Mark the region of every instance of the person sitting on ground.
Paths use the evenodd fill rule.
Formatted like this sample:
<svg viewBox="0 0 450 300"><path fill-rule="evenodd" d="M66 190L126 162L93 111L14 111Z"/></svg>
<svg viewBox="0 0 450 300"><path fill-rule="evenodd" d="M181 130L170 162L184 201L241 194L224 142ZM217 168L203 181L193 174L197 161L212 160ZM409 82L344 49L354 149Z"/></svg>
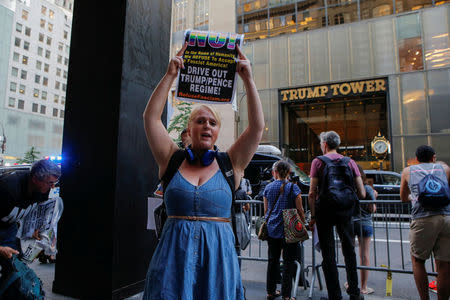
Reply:
<svg viewBox="0 0 450 300"><path fill-rule="evenodd" d="M421 145L416 150L416 157L419 164L407 167L402 171L400 190L400 197L403 202L411 201L411 221L409 234L411 257L415 282L421 300L429 300L428 283L428 278L425 266L425 262L433 252L437 269L437 291L439 300L449 299L450 295L450 204L440 207L429 208L422 205L419 201L419 184L424 177L431 173L445 184L447 189L450 182L450 168L445 164L436 163L436 154L433 148L427 145Z"/></svg>
<svg viewBox="0 0 450 300"><path fill-rule="evenodd" d="M180 149L171 139L161 119L167 96L180 68L184 68L182 55L187 47L187 42L170 62L166 73L152 94L143 115L145 131L150 148L159 168L159 176L165 184L164 197L168 218L163 227L162 235L151 260L146 279L143 299L152 300L181 299L185 300L208 299L244 299L244 293L235 246L235 237L230 223L232 200L232 192L228 183L219 166L217 150L215 146L219 133L221 121L214 109L204 104L194 108L189 117L187 130L191 139L191 144L184 152L185 157L178 170L168 183L163 181L170 160ZM226 153L233 168L235 188L239 185L245 169L256 151L264 130L264 118L261 103L253 78L249 61L236 45L238 56L237 71L243 82L247 97L248 126Z"/></svg>

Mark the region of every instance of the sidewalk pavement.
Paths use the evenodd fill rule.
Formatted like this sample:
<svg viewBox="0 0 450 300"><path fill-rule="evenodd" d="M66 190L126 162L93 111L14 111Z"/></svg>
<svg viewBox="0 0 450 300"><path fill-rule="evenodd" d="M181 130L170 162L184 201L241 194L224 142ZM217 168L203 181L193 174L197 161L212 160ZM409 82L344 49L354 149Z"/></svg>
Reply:
<svg viewBox="0 0 450 300"><path fill-rule="evenodd" d="M249 300L262 300L266 299L265 282L265 271L266 263L246 261L244 261L242 265L242 275L243 281L246 291L246 298ZM54 264L42 264L35 260L30 266L37 274L43 282L46 295L45 300L74 300L74 298L68 297L53 293L51 291L54 278ZM379 290L374 294L365 296L365 300L370 300L389 299L393 300L406 299L419 299L419 297L387 297L383 296L384 291ZM305 290L299 286L296 299L307 299L310 290ZM312 298L314 300L320 300L320 297L326 297L326 290L320 291L317 287ZM130 300L138 300L142 299L142 292L127 299ZM437 298L435 294L430 294L432 300ZM415 286L413 285L409 287L415 290ZM344 294L344 300L349 299ZM281 289L280 285L277 289Z"/></svg>

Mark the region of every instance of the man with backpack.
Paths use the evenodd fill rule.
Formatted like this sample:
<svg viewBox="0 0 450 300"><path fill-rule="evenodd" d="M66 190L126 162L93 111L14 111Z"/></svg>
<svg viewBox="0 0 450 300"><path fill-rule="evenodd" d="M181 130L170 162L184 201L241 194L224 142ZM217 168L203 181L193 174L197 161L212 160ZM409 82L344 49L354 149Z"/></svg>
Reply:
<svg viewBox="0 0 450 300"><path fill-rule="evenodd" d="M353 241L353 227L351 219L359 198L365 199L365 191L359 170L355 162L349 158L337 153L340 142L340 136L334 131L320 133L320 146L324 155L316 158L312 161L310 174L311 180L308 200L311 212L311 220L308 226L313 230L316 223L323 260L322 265L328 293L328 299L333 300L342 299L339 281L339 276L336 264L334 235L333 228L335 226L341 242L344 257L348 283L347 292L350 296L350 300L363 299L359 289L355 251Z"/></svg>
<svg viewBox="0 0 450 300"><path fill-rule="evenodd" d="M450 169L447 165L436 163L436 154L432 147L425 145L417 147L416 157L419 164L406 167L402 173L400 189L400 197L403 202L412 201L410 231L409 235L411 251L411 257L415 281L421 300L429 299L428 288L428 279L425 267L425 262L433 251L437 268L437 287L438 299L449 299L450 293L450 192L449 187Z"/></svg>

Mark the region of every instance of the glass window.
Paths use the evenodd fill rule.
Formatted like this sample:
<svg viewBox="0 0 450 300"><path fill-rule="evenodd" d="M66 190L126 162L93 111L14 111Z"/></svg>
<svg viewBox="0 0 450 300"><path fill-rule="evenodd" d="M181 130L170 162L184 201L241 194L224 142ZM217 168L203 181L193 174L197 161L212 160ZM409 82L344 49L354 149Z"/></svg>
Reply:
<svg viewBox="0 0 450 300"><path fill-rule="evenodd" d="M62 86L62 91L64 91L65 93L66 89L66 84L63 83Z"/></svg>
<svg viewBox="0 0 450 300"><path fill-rule="evenodd" d="M419 22L419 18L418 14L409 14L397 18L397 33L398 47L400 70L402 72L406 72L423 69L422 50L422 45L421 30Z"/></svg>
<svg viewBox="0 0 450 300"><path fill-rule="evenodd" d="M41 14L46 15L47 9L45 6L41 6Z"/></svg>
<svg viewBox="0 0 450 300"><path fill-rule="evenodd" d="M389 15L393 13L393 4L392 6L393 1L382 1L364 0L360 0L361 19L365 19L374 18L382 16Z"/></svg>
<svg viewBox="0 0 450 300"><path fill-rule="evenodd" d="M62 63L62 56L60 55L58 55L57 60L58 63Z"/></svg>
<svg viewBox="0 0 450 300"><path fill-rule="evenodd" d="M22 63L25 65L29 64L28 63L28 57L24 55L22 59Z"/></svg>
<svg viewBox="0 0 450 300"><path fill-rule="evenodd" d="M48 31L52 32L53 30L53 24L49 23L48 24Z"/></svg>
<svg viewBox="0 0 450 300"><path fill-rule="evenodd" d="M15 107L15 98L9 97L8 106L11 107Z"/></svg>
<svg viewBox="0 0 450 300"><path fill-rule="evenodd" d="M16 92L17 88L17 84L14 82L10 82L10 91L15 92Z"/></svg>
<svg viewBox="0 0 450 300"><path fill-rule="evenodd" d="M44 41L44 34L43 33L39 33L39 41L42 42Z"/></svg>
<svg viewBox="0 0 450 300"><path fill-rule="evenodd" d="M63 49L64 44L60 42L58 44L58 50L62 51Z"/></svg>
<svg viewBox="0 0 450 300"><path fill-rule="evenodd" d="M19 92L22 94L26 93L25 92L25 85L21 84L19 86Z"/></svg>
<svg viewBox="0 0 450 300"><path fill-rule="evenodd" d="M49 50L46 50L45 54L45 58L50 59L50 54L51 54Z"/></svg>
<svg viewBox="0 0 450 300"><path fill-rule="evenodd" d="M41 95L41 99L43 100L47 100L47 92L46 91L42 91Z"/></svg>
<svg viewBox="0 0 450 300"><path fill-rule="evenodd" d="M22 19L27 20L28 20L28 13L29 15L28 11L24 10L22 10Z"/></svg>
<svg viewBox="0 0 450 300"><path fill-rule="evenodd" d="M422 14L424 37L424 46L426 66L428 69L435 68L444 68L450 66L450 52L449 33L450 29L447 25L447 22L442 21L448 18L450 22L450 10L447 6L447 13L445 7L440 7L438 8L424 10ZM448 17L445 15L448 14Z"/></svg>
<svg viewBox="0 0 450 300"><path fill-rule="evenodd" d="M19 98L18 103L18 109L24 109L24 100L20 100Z"/></svg>
<svg viewBox="0 0 450 300"><path fill-rule="evenodd" d="M45 105L41 105L40 109L40 113L43 114L47 113L46 112L46 106Z"/></svg>
<svg viewBox="0 0 450 300"><path fill-rule="evenodd" d="M59 95L55 94L54 95L54 103L58 103L59 101Z"/></svg>
<svg viewBox="0 0 450 300"><path fill-rule="evenodd" d="M64 105L65 103L65 96L61 96L61 105Z"/></svg>
<svg viewBox="0 0 450 300"><path fill-rule="evenodd" d="M68 37L68 32L66 31L64 31L63 34L64 39L67 39Z"/></svg>
<svg viewBox="0 0 450 300"><path fill-rule="evenodd" d="M58 115L58 109L57 108L53 108L53 114L52 112L53 117L57 117Z"/></svg>
<svg viewBox="0 0 450 300"><path fill-rule="evenodd" d="M448 164L450 164L450 150L449 152L450 146L450 136L448 135L441 135L437 136L432 136L431 138L431 142L432 146L436 153L437 161L443 161L447 163Z"/></svg>
<svg viewBox="0 0 450 300"><path fill-rule="evenodd" d="M31 28L27 27L25 29L25 34L26 36L30 36L31 34Z"/></svg>
<svg viewBox="0 0 450 300"><path fill-rule="evenodd" d="M412 164L417 163L415 153L416 150L419 146L428 144L427 137L428 136L406 136L408 137L404 137L405 145L404 144L405 150L405 158L407 165L411 165Z"/></svg>
<svg viewBox="0 0 450 300"><path fill-rule="evenodd" d="M432 0L417 0L413 1L403 0L395 0L396 6L396 13L399 13L408 11L412 11L432 6ZM439 0L435 1L439 3Z"/></svg>
<svg viewBox="0 0 450 300"><path fill-rule="evenodd" d="M36 74L35 77L35 83L40 83L40 75Z"/></svg>
<svg viewBox="0 0 450 300"><path fill-rule="evenodd" d="M33 96L37 98L38 96L39 98L39 90L35 88L33 92Z"/></svg>
<svg viewBox="0 0 450 300"><path fill-rule="evenodd" d="M41 83L45 86L48 86L48 78L47 77L43 77L43 83Z"/></svg>
<svg viewBox="0 0 450 300"><path fill-rule="evenodd" d="M61 76L61 69L59 68L56 69L56 74L57 76Z"/></svg>
<svg viewBox="0 0 450 300"><path fill-rule="evenodd" d="M311 80L312 83L317 82L324 82L330 80L329 57L328 48L328 36L326 31L312 31L309 35L309 42L310 64L309 64Z"/></svg>
<svg viewBox="0 0 450 300"><path fill-rule="evenodd" d="M49 15L50 19L53 19L54 17L54 11L53 10L49 10Z"/></svg>
<svg viewBox="0 0 450 300"><path fill-rule="evenodd" d="M64 110L60 110L60 118L64 118Z"/></svg>
<svg viewBox="0 0 450 300"><path fill-rule="evenodd" d="M391 174L381 174L381 175L383 178L383 184L386 185L400 185L400 180L401 178L402 177Z"/></svg>
<svg viewBox="0 0 450 300"><path fill-rule="evenodd" d="M36 63L36 69L41 70L42 66L42 62L37 60Z"/></svg>
<svg viewBox="0 0 450 300"><path fill-rule="evenodd" d="M69 72L65 71L63 73L63 78L67 79L66 78L68 77L68 73Z"/></svg>
<svg viewBox="0 0 450 300"><path fill-rule="evenodd" d="M14 52L13 55L13 61L18 62L19 60L19 53Z"/></svg>
<svg viewBox="0 0 450 300"><path fill-rule="evenodd" d="M333 25L336 25L358 21L358 4L356 0L348 0L344 1L328 1L328 7L327 7L329 23Z"/></svg>
<svg viewBox="0 0 450 300"><path fill-rule="evenodd" d="M49 64L46 64L45 62L44 66L44 70L45 72L49 72Z"/></svg>
<svg viewBox="0 0 450 300"><path fill-rule="evenodd" d="M33 103L32 106L32 112L37 112L38 110L38 104L37 103Z"/></svg>
<svg viewBox="0 0 450 300"><path fill-rule="evenodd" d="M26 80L27 76L27 71L23 70L21 70L21 79Z"/></svg>
<svg viewBox="0 0 450 300"><path fill-rule="evenodd" d="M431 133L450 133L449 109L450 89L450 72L449 68L444 70L437 70L428 72L428 92L430 113Z"/></svg>
<svg viewBox="0 0 450 300"><path fill-rule="evenodd" d="M43 52L43 48L42 47L38 47L37 54L40 56L42 56Z"/></svg>
<svg viewBox="0 0 450 300"><path fill-rule="evenodd" d="M16 37L15 38L15 43L14 43L16 47L20 47L21 41L21 39Z"/></svg>
<svg viewBox="0 0 450 300"><path fill-rule="evenodd" d="M427 133L426 118L425 87L424 78L422 73L409 73L401 76L402 96L403 126L404 134L423 134Z"/></svg>
<svg viewBox="0 0 450 300"><path fill-rule="evenodd" d="M43 19L41 19L40 22L40 26L41 28L45 28L45 23L47 22Z"/></svg>
<svg viewBox="0 0 450 300"><path fill-rule="evenodd" d="M281 37L279 38L274 38L269 40L270 48L270 64L271 68L270 77L270 87L273 88L285 87L289 85L288 78L288 68L287 64L288 62L287 58L288 54L287 52L288 46L288 41L287 37Z"/></svg>
<svg viewBox="0 0 450 300"><path fill-rule="evenodd" d="M55 82L55 89L60 89L60 82L56 81Z"/></svg>
<svg viewBox="0 0 450 300"><path fill-rule="evenodd" d="M381 75L395 73L396 71L394 44L393 20L389 19L375 20L371 25L372 37L372 43L374 59L375 75Z"/></svg>
<svg viewBox="0 0 450 300"><path fill-rule="evenodd" d="M66 65L68 65L68 60L69 62L68 58L64 58L64 65L68 66Z"/></svg>
<svg viewBox="0 0 450 300"><path fill-rule="evenodd" d="M365 22L366 23L362 23L356 24L351 24L350 27L351 50L352 55L351 56L352 60L351 65L352 70L352 74L354 78L363 77L367 77L373 74L372 60L371 51L371 46L369 30L369 23Z"/></svg>
<svg viewBox="0 0 450 300"><path fill-rule="evenodd" d="M340 27L332 28L329 32L330 48L331 70L332 81L347 79L350 78L350 51L349 47L350 45L349 41L348 28L350 27L344 27Z"/></svg>
<svg viewBox="0 0 450 300"><path fill-rule="evenodd" d="M22 33L22 24L18 23L16 23L16 31Z"/></svg>
<svg viewBox="0 0 450 300"><path fill-rule="evenodd" d="M12 67L11 71L11 75L14 77L18 77L18 68Z"/></svg>
<svg viewBox="0 0 450 300"><path fill-rule="evenodd" d="M23 46L24 50L27 50L28 52L30 44L30 43L26 41L24 41L24 45Z"/></svg>
<svg viewBox="0 0 450 300"><path fill-rule="evenodd" d="M47 45L51 45L52 39L51 37L47 37Z"/></svg>
<svg viewBox="0 0 450 300"><path fill-rule="evenodd" d="M401 119L402 121L401 113L401 109L399 99L399 76L391 75L393 76L389 76L389 96L390 116L390 120L391 130L393 135L402 135L401 128Z"/></svg>

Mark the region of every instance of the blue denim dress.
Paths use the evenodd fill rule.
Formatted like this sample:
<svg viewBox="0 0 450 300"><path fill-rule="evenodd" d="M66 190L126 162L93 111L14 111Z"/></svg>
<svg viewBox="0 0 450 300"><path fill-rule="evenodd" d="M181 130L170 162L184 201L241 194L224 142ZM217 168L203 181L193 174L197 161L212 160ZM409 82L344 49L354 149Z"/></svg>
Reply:
<svg viewBox="0 0 450 300"><path fill-rule="evenodd" d="M234 247L234 235L232 230L231 223L211 221L193 221L181 219L168 219L164 226L162 236L152 258L147 275L143 300L176 299L191 300L204 299L244 299L243 290L237 256ZM187 216L220 217L230 218L231 196L231 190L220 170L216 174L201 186L195 186L190 183L177 171L163 194L168 216Z"/></svg>

